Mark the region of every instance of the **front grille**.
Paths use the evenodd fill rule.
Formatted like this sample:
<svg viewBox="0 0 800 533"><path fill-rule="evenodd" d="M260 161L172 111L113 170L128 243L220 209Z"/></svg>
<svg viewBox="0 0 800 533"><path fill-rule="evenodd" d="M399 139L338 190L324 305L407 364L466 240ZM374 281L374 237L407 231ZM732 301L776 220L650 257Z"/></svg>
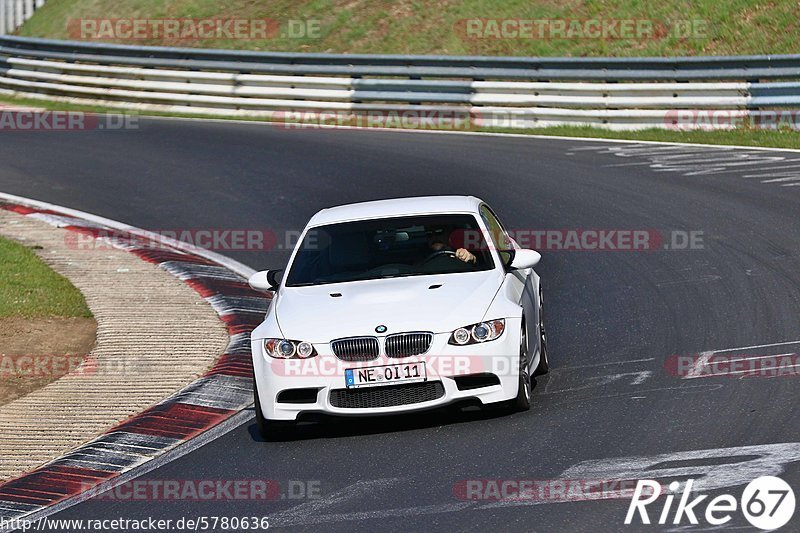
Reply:
<svg viewBox="0 0 800 533"><path fill-rule="evenodd" d="M444 388L441 382L437 381L389 386L385 386L357 389L336 389L331 391L330 400L332 406L340 408L370 408L387 407L412 404L435 400L444 396Z"/></svg>
<svg viewBox="0 0 800 533"><path fill-rule="evenodd" d="M398 358L424 354L429 349L433 339L433 334L428 332L413 332L409 333L394 334L387 336L385 342L385 351L387 356Z"/></svg>
<svg viewBox="0 0 800 533"><path fill-rule="evenodd" d="M341 360L354 362L369 361L377 358L379 351L378 341L376 337L351 337L331 341L331 347L333 352Z"/></svg>

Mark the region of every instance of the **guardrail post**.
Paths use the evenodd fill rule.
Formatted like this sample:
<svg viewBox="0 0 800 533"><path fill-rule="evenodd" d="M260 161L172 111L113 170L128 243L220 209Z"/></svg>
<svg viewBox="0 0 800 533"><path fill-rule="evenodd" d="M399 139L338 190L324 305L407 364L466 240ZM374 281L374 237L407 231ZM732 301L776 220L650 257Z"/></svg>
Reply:
<svg viewBox="0 0 800 533"><path fill-rule="evenodd" d="M0 0L0 36L6 35L6 4L5 0Z"/></svg>
<svg viewBox="0 0 800 533"><path fill-rule="evenodd" d="M6 33L9 34L13 32L15 28L14 21L14 8L16 0L5 0L6 23L5 27L6 29Z"/></svg>
<svg viewBox="0 0 800 533"><path fill-rule="evenodd" d="M23 0L16 0L15 4L14 23L14 29L18 28L23 25L24 21L24 7Z"/></svg>

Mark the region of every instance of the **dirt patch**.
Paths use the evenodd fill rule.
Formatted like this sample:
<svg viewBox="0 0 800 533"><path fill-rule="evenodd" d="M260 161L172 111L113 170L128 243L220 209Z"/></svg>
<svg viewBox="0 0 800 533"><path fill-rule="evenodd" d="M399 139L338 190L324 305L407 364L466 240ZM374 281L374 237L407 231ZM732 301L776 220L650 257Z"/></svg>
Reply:
<svg viewBox="0 0 800 533"><path fill-rule="evenodd" d="M71 372L75 372L91 351L95 343L97 325L93 318L30 318L13 317L0 319L0 406L10 402L46 385Z"/></svg>

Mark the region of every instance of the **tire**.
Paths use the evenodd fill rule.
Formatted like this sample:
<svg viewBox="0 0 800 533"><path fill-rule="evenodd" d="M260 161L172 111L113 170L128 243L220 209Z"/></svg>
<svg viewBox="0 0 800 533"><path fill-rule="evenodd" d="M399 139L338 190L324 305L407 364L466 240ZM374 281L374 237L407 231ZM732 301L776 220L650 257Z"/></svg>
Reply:
<svg viewBox="0 0 800 533"><path fill-rule="evenodd" d="M543 299L541 289L539 290L539 335L540 357L539 363L533 374L534 377L547 374L549 371L549 358L546 333L544 323Z"/></svg>
<svg viewBox="0 0 800 533"><path fill-rule="evenodd" d="M528 368L527 328L523 316L523 324L520 335L519 377L519 383L517 397L511 401L511 412L521 412L528 411L531 406L531 377Z"/></svg>
<svg viewBox="0 0 800 533"><path fill-rule="evenodd" d="M290 439L295 428L295 423L290 421L279 421L266 419L261 408L255 376L253 382L254 400L254 404L257 427L262 438L267 441L276 441Z"/></svg>

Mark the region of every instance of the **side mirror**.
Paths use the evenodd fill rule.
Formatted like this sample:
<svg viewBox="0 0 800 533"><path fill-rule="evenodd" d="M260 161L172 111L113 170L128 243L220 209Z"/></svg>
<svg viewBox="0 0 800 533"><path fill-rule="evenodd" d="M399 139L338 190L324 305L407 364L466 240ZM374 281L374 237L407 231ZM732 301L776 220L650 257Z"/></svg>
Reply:
<svg viewBox="0 0 800 533"><path fill-rule="evenodd" d="M280 285L280 281L277 276L282 273L284 270L268 270L254 273L248 280L248 283L251 288L258 291L276 291Z"/></svg>
<svg viewBox="0 0 800 533"><path fill-rule="evenodd" d="M527 249L517 249L513 251L513 256L508 268L520 270L532 268L540 262L541 258L541 254L533 250Z"/></svg>

